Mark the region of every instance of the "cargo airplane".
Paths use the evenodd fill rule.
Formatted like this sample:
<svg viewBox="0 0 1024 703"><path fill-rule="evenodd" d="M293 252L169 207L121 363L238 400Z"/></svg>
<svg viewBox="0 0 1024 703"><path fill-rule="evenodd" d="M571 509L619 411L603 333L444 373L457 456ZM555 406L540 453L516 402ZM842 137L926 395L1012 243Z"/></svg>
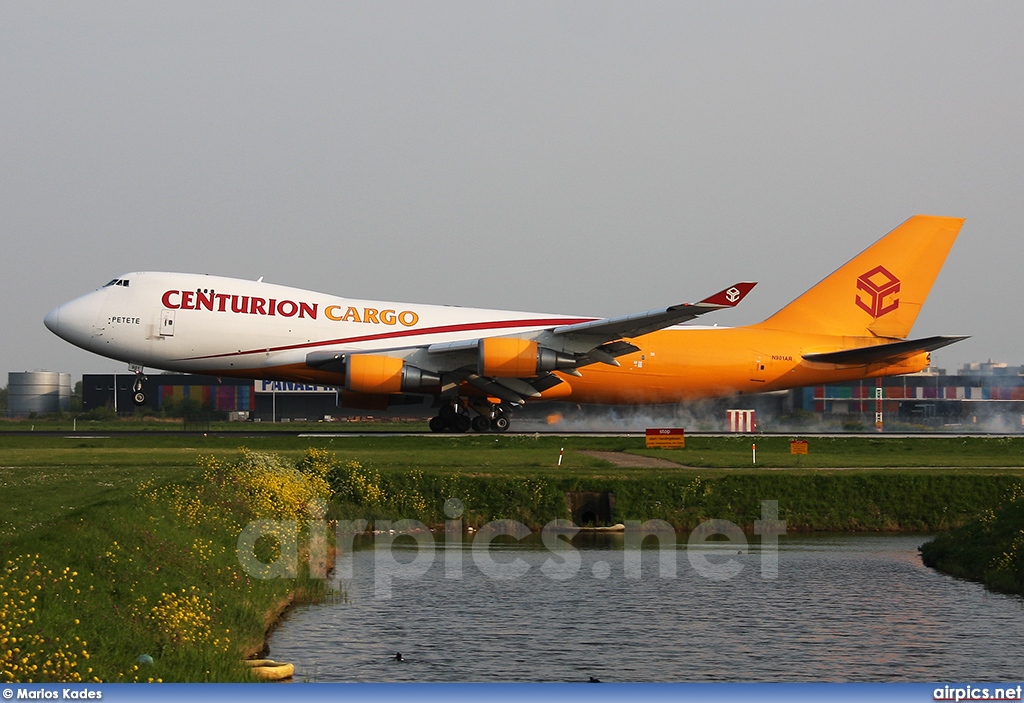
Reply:
<svg viewBox="0 0 1024 703"><path fill-rule="evenodd" d="M257 281L181 273L141 272L122 275L95 291L54 308L45 316L45 325L64 340L100 355L127 362L136 375L134 401L145 404L144 367L222 376L289 381L338 386L343 407L381 408L426 395L434 397L438 413L429 421L432 431L505 431L509 425L508 409L536 399L605 404L660 404L705 397L762 392L916 372L930 365L929 352L965 338L937 336L908 340L908 334L964 220L915 215L764 322L733 328L683 325L708 312L736 306L756 284L743 281L698 302L605 319L351 299Z"/></svg>

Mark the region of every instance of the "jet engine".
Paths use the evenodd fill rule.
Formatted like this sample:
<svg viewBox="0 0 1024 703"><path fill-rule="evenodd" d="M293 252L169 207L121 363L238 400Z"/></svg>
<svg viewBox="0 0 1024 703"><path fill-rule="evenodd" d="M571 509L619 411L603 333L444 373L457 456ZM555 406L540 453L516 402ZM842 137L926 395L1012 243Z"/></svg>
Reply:
<svg viewBox="0 0 1024 703"><path fill-rule="evenodd" d="M437 374L406 364L402 359L384 356L364 354L348 355L345 361L345 389L356 393L377 394L390 394L404 392L421 392L437 389L440 385L440 378Z"/></svg>
<svg viewBox="0 0 1024 703"><path fill-rule="evenodd" d="M405 363L403 359L379 355L365 354L349 354L330 352L312 352L306 356L306 366L342 376L345 390L353 393L371 395L425 392L431 392L439 389L441 380L439 375Z"/></svg>
<svg viewBox="0 0 1024 703"><path fill-rule="evenodd" d="M498 378L529 378L551 371L575 368L577 362L573 356L539 346L536 341L513 338L494 337L481 339L478 344L478 374L485 377Z"/></svg>

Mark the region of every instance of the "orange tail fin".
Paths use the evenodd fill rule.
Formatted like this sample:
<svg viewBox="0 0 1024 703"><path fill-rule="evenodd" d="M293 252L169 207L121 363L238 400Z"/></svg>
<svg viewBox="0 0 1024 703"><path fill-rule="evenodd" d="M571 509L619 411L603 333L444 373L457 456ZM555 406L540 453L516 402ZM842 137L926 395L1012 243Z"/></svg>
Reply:
<svg viewBox="0 0 1024 703"><path fill-rule="evenodd" d="M862 337L906 338L963 224L964 219L921 215L915 215L778 312L755 327L834 335Z"/></svg>

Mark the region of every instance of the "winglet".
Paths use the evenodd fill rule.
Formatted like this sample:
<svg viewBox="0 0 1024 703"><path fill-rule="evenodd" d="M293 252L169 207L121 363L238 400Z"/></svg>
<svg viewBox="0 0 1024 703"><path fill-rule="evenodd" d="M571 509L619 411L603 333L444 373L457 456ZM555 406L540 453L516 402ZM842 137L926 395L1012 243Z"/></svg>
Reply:
<svg viewBox="0 0 1024 703"><path fill-rule="evenodd" d="M740 303L746 296L757 284L756 282L740 282L701 301L697 304L706 305L711 305L723 307L734 307Z"/></svg>

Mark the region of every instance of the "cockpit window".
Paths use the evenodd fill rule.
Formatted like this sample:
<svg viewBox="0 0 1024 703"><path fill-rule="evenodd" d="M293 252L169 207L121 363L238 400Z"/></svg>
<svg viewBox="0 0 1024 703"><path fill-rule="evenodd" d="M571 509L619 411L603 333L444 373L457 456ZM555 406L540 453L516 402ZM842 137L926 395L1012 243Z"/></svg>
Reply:
<svg viewBox="0 0 1024 703"><path fill-rule="evenodd" d="M115 285L117 285L119 281L119 279L114 279L109 282L102 287L107 287Z"/></svg>
<svg viewBox="0 0 1024 703"><path fill-rule="evenodd" d="M103 287L117 286L128 287L130 282L129 280L125 279L113 279Z"/></svg>

